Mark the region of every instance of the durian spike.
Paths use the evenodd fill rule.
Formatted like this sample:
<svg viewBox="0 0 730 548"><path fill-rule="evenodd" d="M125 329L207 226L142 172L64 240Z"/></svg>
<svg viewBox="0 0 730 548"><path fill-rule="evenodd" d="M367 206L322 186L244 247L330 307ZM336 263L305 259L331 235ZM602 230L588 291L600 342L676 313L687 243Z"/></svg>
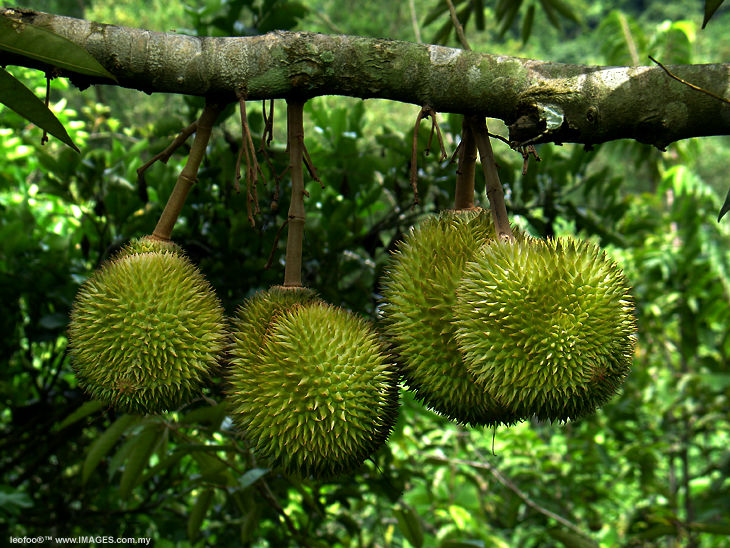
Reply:
<svg viewBox="0 0 730 548"><path fill-rule="evenodd" d="M221 106L214 103L207 102L203 111L197 123L196 133L186 164L179 174L176 184L153 232L153 236L163 240L169 240L175 223L182 209L187 196L196 180L198 170L204 156L207 144L210 138L212 128L220 112Z"/></svg>
<svg viewBox="0 0 730 548"><path fill-rule="evenodd" d="M302 287L301 269L302 263L302 248L305 219L304 198L305 192L303 180L303 152L304 148L303 135L303 108L305 101L301 99L287 99L287 125L289 156L289 169L292 179L291 200L288 215L288 229L284 281L283 285L289 287Z"/></svg>

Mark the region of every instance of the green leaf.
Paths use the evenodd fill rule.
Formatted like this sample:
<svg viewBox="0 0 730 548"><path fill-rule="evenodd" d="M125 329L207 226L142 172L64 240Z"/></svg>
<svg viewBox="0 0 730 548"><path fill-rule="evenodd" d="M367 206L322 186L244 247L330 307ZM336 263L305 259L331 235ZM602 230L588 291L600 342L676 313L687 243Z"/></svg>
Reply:
<svg viewBox="0 0 730 548"><path fill-rule="evenodd" d="M563 0L548 0L552 8L565 18L570 20L575 23L580 24L580 18L572 8L563 2Z"/></svg>
<svg viewBox="0 0 730 548"><path fill-rule="evenodd" d="M724 0L705 0L705 6L704 17L702 27L703 30L716 11L722 4Z"/></svg>
<svg viewBox="0 0 730 548"><path fill-rule="evenodd" d="M500 24L499 35L503 36L512 25L521 6L524 0L513 0L509 2L503 17L499 18Z"/></svg>
<svg viewBox="0 0 730 548"><path fill-rule="evenodd" d="M417 548L423 547L424 537L422 525L420 518L413 508L404 505L400 508L395 508L393 511L398 522L399 527L405 538L413 545Z"/></svg>
<svg viewBox="0 0 730 548"><path fill-rule="evenodd" d="M3 104L72 148L79 153L79 150L71 139L63 126L50 109L25 86L3 68L0 68L0 100Z"/></svg>
<svg viewBox="0 0 730 548"><path fill-rule="evenodd" d="M28 495L22 491L9 486L2 485L0 488L0 510L8 514L17 515L21 513L23 508L31 508L33 505L32 501Z"/></svg>
<svg viewBox="0 0 730 548"><path fill-rule="evenodd" d="M226 413L225 405L220 404L201 407L190 411L181 417L180 422L182 424L202 424L207 425L214 429L218 428L225 417Z"/></svg>
<svg viewBox="0 0 730 548"><path fill-rule="evenodd" d="M214 488L206 488L198 496L191 510L187 524L187 532L189 539L193 542L199 537L201 524L207 513L213 501L214 495Z"/></svg>
<svg viewBox="0 0 730 548"><path fill-rule="evenodd" d="M53 426L53 430L57 431L61 430L98 411L105 405L101 401L93 400L84 403L62 421Z"/></svg>
<svg viewBox="0 0 730 548"><path fill-rule="evenodd" d="M14 21L6 17L0 17L0 49L49 64L59 68L86 75L111 79L116 82L116 78L85 50L69 40L45 29L28 24Z"/></svg>
<svg viewBox="0 0 730 548"><path fill-rule="evenodd" d="M521 37L524 44L528 41L531 34L534 20L535 11L535 5L531 4L528 9L523 19L522 26L522 30Z"/></svg>
<svg viewBox="0 0 730 548"><path fill-rule="evenodd" d="M439 548L485 548L485 543L481 540L444 540L439 546Z"/></svg>
<svg viewBox="0 0 730 548"><path fill-rule="evenodd" d="M241 530L240 535L241 543L245 544L254 539L254 535L256 531L260 517L260 510L258 506L254 506L245 516L241 524Z"/></svg>
<svg viewBox="0 0 730 548"><path fill-rule="evenodd" d="M82 484L85 484L102 459L111 449L124 432L139 421L139 417L132 415L122 415L91 445L88 452L82 468Z"/></svg>
<svg viewBox="0 0 730 548"><path fill-rule="evenodd" d="M484 6L483 0L472 0L472 5L475 16L475 23L477 30L482 31L485 29Z"/></svg>
<svg viewBox="0 0 730 548"><path fill-rule="evenodd" d="M719 213L717 221L720 222L720 221L725 214L726 213L730 210L730 189L729 189L727 194L723 205Z"/></svg>
<svg viewBox="0 0 730 548"><path fill-rule="evenodd" d="M173 452L167 455L163 458L154 466L146 471L143 475L140 481L140 484L144 483L155 475L160 473L165 470L174 466L185 456L189 453L176 448Z"/></svg>
<svg viewBox="0 0 730 548"><path fill-rule="evenodd" d="M559 19L556 13L556 9L553 4L552 0L540 0L540 4L541 4L551 25L555 27L557 30L561 31L562 27Z"/></svg>
<svg viewBox="0 0 730 548"><path fill-rule="evenodd" d="M240 479L238 483L240 488L244 489L252 485L267 473L269 472L269 469L263 468L253 468L255 469L248 470Z"/></svg>
<svg viewBox="0 0 730 548"><path fill-rule="evenodd" d="M198 464L203 480L213 483L220 484L228 484L229 479L228 469L226 465L222 460L207 454L199 452L192 452L192 456Z"/></svg>
<svg viewBox="0 0 730 548"><path fill-rule="evenodd" d="M567 548L598 548L598 543L590 537L577 534L575 532L562 529L553 528L546 531L552 538L563 544Z"/></svg>
<svg viewBox="0 0 730 548"><path fill-rule="evenodd" d="M132 490L140 481L141 474L161 437L164 430L161 424L153 423L146 426L137 436L135 440L135 444L126 460L120 483L120 495L122 499L127 499L131 493Z"/></svg>

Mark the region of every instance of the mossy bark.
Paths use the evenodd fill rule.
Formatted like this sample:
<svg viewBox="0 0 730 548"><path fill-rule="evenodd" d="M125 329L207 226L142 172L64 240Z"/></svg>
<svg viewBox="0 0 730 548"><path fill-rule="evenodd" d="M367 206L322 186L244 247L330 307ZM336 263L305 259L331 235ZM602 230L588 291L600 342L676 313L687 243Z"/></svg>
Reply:
<svg viewBox="0 0 730 548"><path fill-rule="evenodd" d="M434 107L435 111L477 114L502 119L510 126L510 139L517 144L548 142L577 142L592 144L627 137L662 147L673 141L694 136L730 134L730 115L726 104L672 79L659 66L607 67L553 63L408 42L339 35L332 36L301 32L277 32L251 37L195 37L107 25L31 11L8 8L0 12L18 21L46 28L85 48L125 86L145 91L202 95L232 102L243 92L248 100L327 95L344 95L365 98L381 98ZM669 66L673 74L720 96L730 97L730 64ZM0 57L2 63L41 67L40 63L2 51ZM107 81L76 75L73 81L82 86Z"/></svg>

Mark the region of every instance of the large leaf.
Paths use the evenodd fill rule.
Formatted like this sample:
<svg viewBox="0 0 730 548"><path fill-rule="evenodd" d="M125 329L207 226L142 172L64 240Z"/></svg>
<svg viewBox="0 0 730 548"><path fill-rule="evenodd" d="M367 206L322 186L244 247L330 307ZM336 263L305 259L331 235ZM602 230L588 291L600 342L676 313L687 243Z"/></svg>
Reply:
<svg viewBox="0 0 730 548"><path fill-rule="evenodd" d="M213 488L205 489L198 495L189 515L187 525L187 530L188 536L191 541L196 541L200 533L201 524L207 513L212 503L215 492Z"/></svg>
<svg viewBox="0 0 730 548"><path fill-rule="evenodd" d="M72 141L62 124L43 102L39 99L25 86L3 68L0 68L0 102L39 127L60 140L78 152L80 151Z"/></svg>
<svg viewBox="0 0 730 548"><path fill-rule="evenodd" d="M164 427L156 423L152 423L147 425L137 436L126 460L120 483L120 495L122 499L127 499L136 485L140 483L141 474L148 462L164 431Z"/></svg>
<svg viewBox="0 0 730 548"><path fill-rule="evenodd" d="M547 533L554 539L560 542L566 548L598 548L598 543L590 537L577 534L579 533L563 529L553 528L547 530Z"/></svg>
<svg viewBox="0 0 730 548"><path fill-rule="evenodd" d="M254 468L247 471L239 480L239 486L243 489L248 487L252 485L267 473L270 470L266 468Z"/></svg>
<svg viewBox="0 0 730 548"><path fill-rule="evenodd" d="M722 4L724 0L705 0L705 4L704 17L702 26L703 30L716 11Z"/></svg>
<svg viewBox="0 0 730 548"><path fill-rule="evenodd" d="M140 419L133 415L122 415L91 445L88 452L82 468L82 483L85 484L102 459L111 449L124 432Z"/></svg>
<svg viewBox="0 0 730 548"><path fill-rule="evenodd" d="M41 28L28 24L20 23L7 18L0 16L0 49L40 61L47 64L66 70L90 76L106 78L116 81L115 77L84 49L63 37Z"/></svg>
<svg viewBox="0 0 730 548"><path fill-rule="evenodd" d="M100 401L96 400L92 400L84 403L78 408L59 423L53 426L53 430L55 431L63 429L100 410L105 405Z"/></svg>
<svg viewBox="0 0 730 548"><path fill-rule="evenodd" d="M404 505L403 507L394 509L393 511L397 520L400 529L403 535L411 544L417 548L423 547L424 537L424 533L420 517L413 508Z"/></svg>

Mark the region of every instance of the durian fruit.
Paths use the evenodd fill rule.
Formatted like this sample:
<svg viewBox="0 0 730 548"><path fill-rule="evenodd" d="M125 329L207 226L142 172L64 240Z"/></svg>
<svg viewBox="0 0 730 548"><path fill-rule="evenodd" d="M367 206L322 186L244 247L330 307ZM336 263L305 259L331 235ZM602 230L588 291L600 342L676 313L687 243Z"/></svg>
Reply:
<svg viewBox="0 0 730 548"><path fill-rule="evenodd" d="M234 423L238 425L259 458L269 466L293 477L327 478L351 472L386 441L397 417L398 395L398 376L374 331L365 321L348 312L304 295L290 299L304 298L307 302L289 303L281 308L281 292L272 298L269 293L252 298L240 308L234 321L234 340L231 351L229 402Z"/></svg>
<svg viewBox="0 0 730 548"><path fill-rule="evenodd" d="M545 240L534 239L512 242L493 241L482 249L466 266L457 291L457 339L467 367L489 394L520 417L554 421L574 419L592 412L616 392L629 370L636 341L636 327L633 302L627 282L620 268L594 244L569 238Z"/></svg>
<svg viewBox="0 0 730 548"><path fill-rule="evenodd" d="M89 395L123 411L135 413L156 413L175 408L198 394L216 366L219 355L225 349L227 341L224 312L210 285L196 267L181 254L167 250L124 254L106 263L81 286L74 302L68 331L70 354L73 367L80 385Z"/></svg>
<svg viewBox="0 0 730 548"><path fill-rule="evenodd" d="M163 240L150 235L132 239L124 246L119 251L113 258L119 258L126 255L137 253L143 253L163 251L168 251L177 254L184 255L183 249L177 244L169 240Z"/></svg>
<svg viewBox="0 0 730 548"><path fill-rule="evenodd" d="M476 426L515 423L515 417L477 384L465 367L456 340L453 308L456 296L456 289L464 266L478 250L494 237L495 233L489 210L467 210L463 211L447 211L426 219L407 235L391 258L384 277L382 310L385 332L394 343L404 380L419 400L433 410L455 421ZM516 230L517 237L523 237Z"/></svg>

